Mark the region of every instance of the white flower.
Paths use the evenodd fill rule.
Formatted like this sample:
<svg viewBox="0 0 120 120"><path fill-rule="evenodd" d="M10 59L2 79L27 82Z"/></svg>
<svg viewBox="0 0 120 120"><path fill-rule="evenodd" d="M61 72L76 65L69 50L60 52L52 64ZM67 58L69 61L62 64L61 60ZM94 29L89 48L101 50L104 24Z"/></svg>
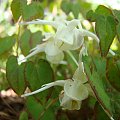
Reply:
<svg viewBox="0 0 120 120"><path fill-rule="evenodd" d="M62 86L63 88L64 93L62 94L60 94L60 104L63 108L64 109L69 109L71 110L78 109L76 110L80 109L81 104L82 100L86 99L88 96L88 90L86 86L84 85L87 81L85 77L82 77L86 74L83 73L83 68L78 68L73 76L73 78L72 79L62 80L58 80L54 82L49 83L44 85L39 89L30 93L28 93L21 96L23 97L35 94L43 91L51 87L56 86ZM82 76L80 79L81 74ZM78 73L79 71L79 75Z"/></svg>
<svg viewBox="0 0 120 120"><path fill-rule="evenodd" d="M76 19L74 19L70 21L62 20L62 22L58 21L51 21L43 20L39 20L28 22L19 23L22 25L33 24L49 25L53 26L57 30L55 34L50 33L46 33L44 39L42 40L46 42L45 43L38 45L34 48L32 49L30 54L24 58L27 59L32 56L40 52L45 52L47 60L53 63L58 63L63 60L64 56L63 51L73 50L77 49L81 47L84 41L84 36L90 36L94 38L99 42L99 40L96 35L86 30L82 29L82 27L80 21Z"/></svg>
<svg viewBox="0 0 120 120"><path fill-rule="evenodd" d="M31 53L25 57L22 61L23 61L35 55L36 54L40 53L41 52L45 52L47 60L51 62L51 63L55 63L56 64L63 60L64 56L63 51L58 48L59 47L55 45L54 40L54 35L52 34L47 33L46 35L45 33L45 38L43 39L44 43L38 45L34 48L30 50Z"/></svg>
<svg viewBox="0 0 120 120"><path fill-rule="evenodd" d="M62 106L63 111L64 109L73 110L79 110L81 106L81 104L82 102L78 100L74 100L72 99L63 92L65 91L61 91L60 95L59 96L60 106Z"/></svg>
<svg viewBox="0 0 120 120"><path fill-rule="evenodd" d="M67 50L73 50L79 48L82 44L84 40L84 36L89 36L93 38L99 42L99 40L97 36L91 32L88 31L83 29L79 20L78 19L74 19L70 21L65 20L59 21L55 20L57 21L42 20L38 20L40 19L34 21L28 22L24 22L19 24L21 25L36 24L46 25L50 25L57 29L55 36L55 41L57 45L58 43L58 46L62 46L61 49L63 50L65 49L66 51L66 47L67 45Z"/></svg>
<svg viewBox="0 0 120 120"><path fill-rule="evenodd" d="M87 48L84 43L79 53L79 61L81 64L82 60L82 56L88 56L87 49Z"/></svg>

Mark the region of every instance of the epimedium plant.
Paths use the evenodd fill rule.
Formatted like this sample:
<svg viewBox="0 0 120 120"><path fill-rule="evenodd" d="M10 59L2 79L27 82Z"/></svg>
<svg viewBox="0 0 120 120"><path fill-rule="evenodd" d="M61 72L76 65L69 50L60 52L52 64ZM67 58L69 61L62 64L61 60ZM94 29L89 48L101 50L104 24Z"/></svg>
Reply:
<svg viewBox="0 0 120 120"><path fill-rule="evenodd" d="M111 48L110 48L114 40L119 44L120 35L120 22L120 11L111 9L102 5L98 6L95 11L91 10L86 13L86 18L91 24L94 23L95 25L95 30L96 34L90 31L86 30L83 26L81 21L79 18L80 9L77 3L71 3L67 1L62 1L61 8L66 15L63 18L62 15L54 16L52 20L48 20L44 17L44 13L43 4L39 2L33 2L28 5L26 0L12 0L11 8L14 20L18 23L18 35L6 38L3 38L0 42L0 46L3 46L3 44L8 44L8 47L1 48L0 55L7 51L14 46L14 48L17 56L13 55L9 56L6 65L6 77L10 87L21 97L23 97L26 101L25 105L26 107L25 111L21 112L20 119L29 119L27 113L31 114L32 118L36 120L41 119L45 120L50 119L59 119L55 115L55 110L57 107L57 111L61 110L66 111L68 110L76 112L75 110L79 110L80 119L89 119L96 120L103 119L120 120L120 66L119 45L117 50L113 52ZM33 28L40 26L39 31L32 33L29 29L33 24ZM60 119L70 119L69 115L64 112ZM85 37L90 37L94 40L92 43L93 50L91 53L90 40ZM45 31L46 24L51 30ZM81 115L86 111L86 116ZM72 12L73 17L68 16ZM21 58L22 54L26 57ZM91 116L90 110L93 114ZM16 36L16 42L14 41ZM70 7L65 7L68 5Z"/></svg>

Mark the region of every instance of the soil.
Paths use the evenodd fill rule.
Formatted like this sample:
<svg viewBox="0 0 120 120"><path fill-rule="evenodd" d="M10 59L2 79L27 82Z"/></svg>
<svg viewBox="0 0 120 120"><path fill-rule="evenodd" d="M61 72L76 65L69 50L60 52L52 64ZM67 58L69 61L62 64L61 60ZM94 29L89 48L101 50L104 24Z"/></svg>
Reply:
<svg viewBox="0 0 120 120"><path fill-rule="evenodd" d="M22 110L24 110L24 99L23 99L19 97L14 97L8 96L10 97L5 96L7 97L1 97L0 95L0 120L18 120L19 118L19 116Z"/></svg>

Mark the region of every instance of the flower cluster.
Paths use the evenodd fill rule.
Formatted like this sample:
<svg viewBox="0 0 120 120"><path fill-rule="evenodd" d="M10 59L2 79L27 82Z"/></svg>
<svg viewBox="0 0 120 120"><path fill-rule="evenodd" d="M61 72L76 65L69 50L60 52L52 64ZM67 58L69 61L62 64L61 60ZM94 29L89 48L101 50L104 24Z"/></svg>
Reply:
<svg viewBox="0 0 120 120"><path fill-rule="evenodd" d="M28 22L24 22L19 24L22 25L33 24L50 25L56 29L56 31L53 35L53 33L45 33L45 38L42 40L44 41L43 43L38 45L34 48L32 49L30 54L24 58L27 59L36 54L40 52L45 52L47 60L53 63L57 64L64 59L64 55L63 51L69 53L70 50L75 50L81 47L82 47L81 51L80 52L80 60L82 56L83 55L87 55L87 50L84 44L84 36L89 36L93 38L98 42L100 42L99 41L98 37L94 34L82 28L80 21L76 19L74 19L70 21L64 20L60 22L61 21L55 21L39 20ZM61 105L63 109L67 109L71 110L80 109L82 100L86 99L88 97L89 91L88 87L87 86L87 81L86 76L84 72L84 68L81 59L79 63L77 63L78 67L73 76L72 79L62 80L58 80L54 82L49 83L44 85L39 89L30 93L28 93L21 96L23 97L31 95L32 95L45 90L51 87L55 86L59 86L63 87L63 91L61 92L59 96L60 104Z"/></svg>

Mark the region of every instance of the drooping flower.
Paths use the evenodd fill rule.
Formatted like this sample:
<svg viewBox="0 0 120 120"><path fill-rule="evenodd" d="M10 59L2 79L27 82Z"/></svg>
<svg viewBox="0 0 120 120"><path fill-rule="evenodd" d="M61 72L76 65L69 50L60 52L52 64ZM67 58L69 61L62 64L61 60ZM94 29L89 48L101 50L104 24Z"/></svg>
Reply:
<svg viewBox="0 0 120 120"><path fill-rule="evenodd" d="M72 110L79 110L81 106L81 104L82 102L78 100L74 100L70 98L70 97L66 95L64 91L61 91L61 92L59 96L60 105L64 111L65 109Z"/></svg>
<svg viewBox="0 0 120 120"><path fill-rule="evenodd" d="M59 86L63 87L63 91L60 95L59 100L60 98L60 105L64 108L62 109L67 109L71 110L78 109L76 110L80 109L82 100L86 99L87 98L89 93L88 94L88 90L86 86L85 85L87 81L86 77L85 79L85 74L83 72L83 68L81 68L82 66L80 65L78 69L74 72L76 73L74 74L72 79L62 80L58 80L54 82L49 83L44 85L39 89L30 93L28 93L21 96L23 97L35 94L43 91L51 87L55 86ZM80 77L81 76L83 77Z"/></svg>

